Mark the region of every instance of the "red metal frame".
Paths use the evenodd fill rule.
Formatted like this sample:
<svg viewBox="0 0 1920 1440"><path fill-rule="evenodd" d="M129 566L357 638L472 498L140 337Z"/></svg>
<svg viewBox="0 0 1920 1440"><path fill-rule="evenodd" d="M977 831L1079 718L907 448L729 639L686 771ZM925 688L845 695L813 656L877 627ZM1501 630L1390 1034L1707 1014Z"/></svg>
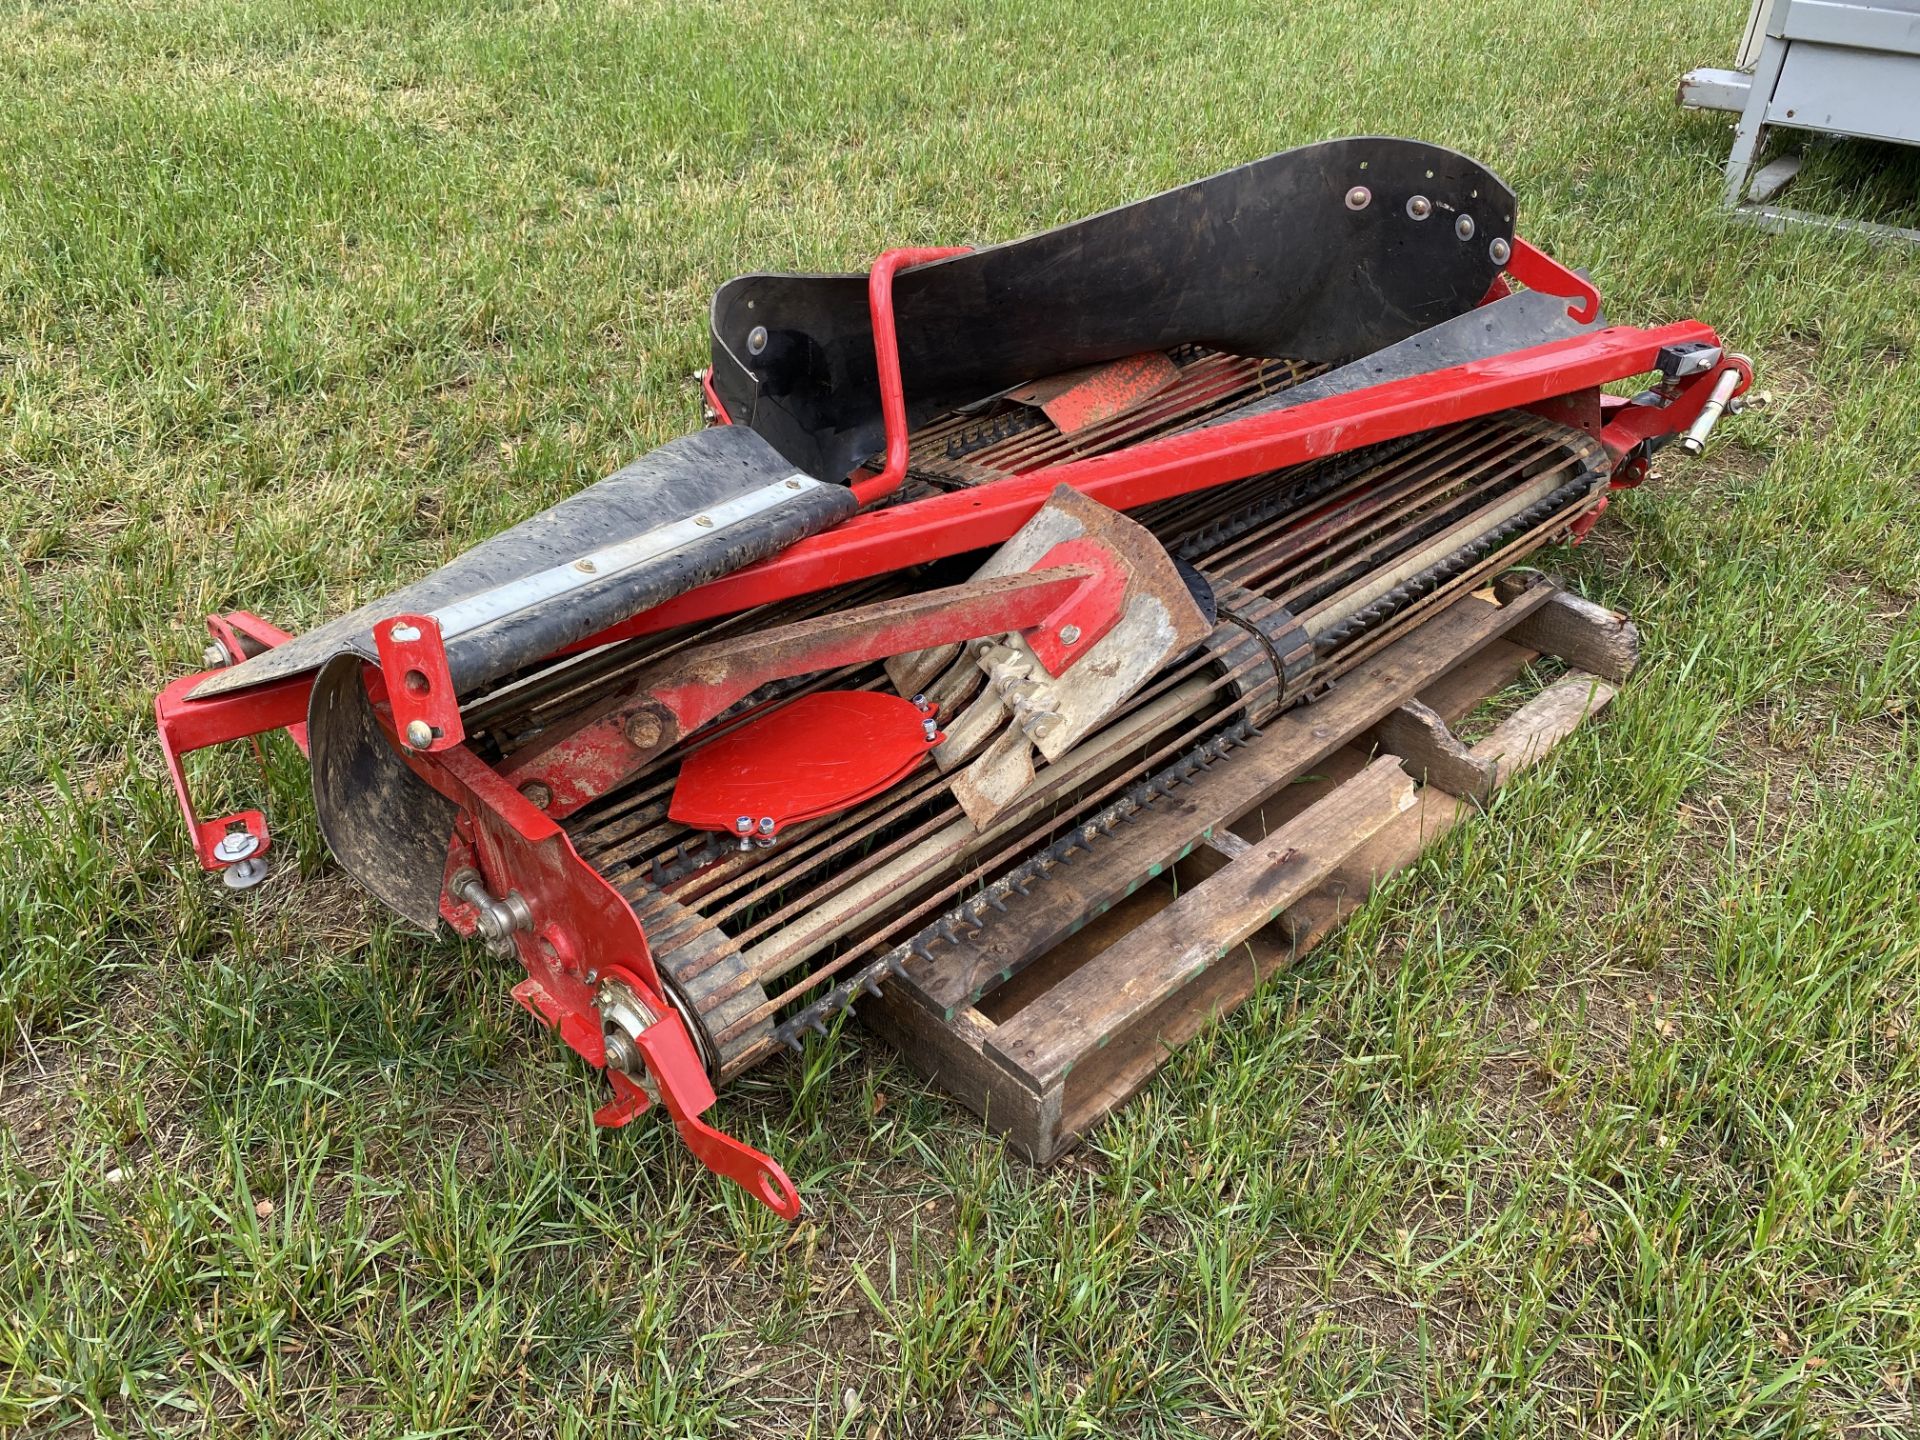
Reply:
<svg viewBox="0 0 1920 1440"><path fill-rule="evenodd" d="M155 698L156 723L165 766L198 860L206 871L220 871L241 860L265 857L272 839L263 813L255 808L206 820L198 817L181 757L196 750L285 729L304 755L308 750L306 721L310 678L298 677L206 700L190 700L187 695L213 671L202 671L183 676L164 687ZM209 632L234 663L287 640L290 635L247 611L206 617ZM255 842L245 855L223 856L217 852L221 842L234 831L243 831Z"/></svg>
<svg viewBox="0 0 1920 1440"><path fill-rule="evenodd" d="M1662 404L1635 404L1601 396L1601 385L1653 372L1661 348L1690 341L1718 344L1709 326L1687 321L1650 330L1616 327L1154 441L965 490L879 508L581 641L574 651L716 617L1006 541L1062 483L1122 510L1506 409L1570 404L1615 460L1617 484L1639 483L1651 443L1691 426L1722 372L1738 370L1742 392L1751 384L1751 367L1739 356L1661 389ZM459 740L457 705L451 723L387 701L414 668L432 680L440 635L432 624L366 675L377 712L397 739L410 719L429 719L444 733L423 750L402 750L408 764L460 808L446 874L476 870L493 896L517 895L532 923L512 938L528 977L513 994L591 1065L606 1066L594 986L618 976L658 1018L636 1041L654 1087L682 1137L700 1161L790 1219L800 1208L792 1182L771 1159L700 1120L715 1098L690 1033L667 999L633 909L575 851L556 818L579 799L550 794L546 811L528 800L533 762L520 756L502 774ZM205 822L196 817L178 756L195 749L284 727L303 743L310 676L202 700L186 699L202 675L168 684L155 701L163 752L197 854L210 870L223 866L213 851L228 830L240 825L266 849L266 823L256 810ZM853 490L866 506L897 493L907 465L908 431L892 307L893 281L901 269L964 252L943 248L889 251L875 265L868 285L888 451L880 474L854 480ZM1589 283L1516 238L1508 273L1531 288L1568 296L1576 319L1596 312L1599 298ZM209 620L234 657L286 638L254 617L237 614ZM595 1116L602 1124L624 1124L650 1103L646 1088L611 1070L614 1098ZM449 894L441 912L461 933L474 934L477 912ZM691 724L712 710L709 697L676 696ZM721 423L733 423L705 375L706 402ZM1058 578L1086 579L1061 565Z"/></svg>

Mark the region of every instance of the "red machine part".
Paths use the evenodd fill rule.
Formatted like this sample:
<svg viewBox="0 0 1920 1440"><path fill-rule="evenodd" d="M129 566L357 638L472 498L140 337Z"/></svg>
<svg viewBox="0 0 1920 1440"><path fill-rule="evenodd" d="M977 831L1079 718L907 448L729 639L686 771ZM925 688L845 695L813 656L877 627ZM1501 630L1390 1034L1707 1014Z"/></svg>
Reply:
<svg viewBox="0 0 1920 1440"><path fill-rule="evenodd" d="M773 680L1012 631L1025 631L1075 615L1090 633L1102 633L1114 623L1120 597L1106 576L1119 573L1117 561L1110 557L1094 563L1076 562L837 612L784 628L774 637L754 636L689 653L674 671L651 677L593 721L541 748L537 742L516 753L505 772L515 786L540 785L551 796L546 813L561 819L619 783L639 765Z"/></svg>
<svg viewBox="0 0 1920 1440"><path fill-rule="evenodd" d="M1002 543L1037 511L1054 488L1062 483L1122 512L1252 475L1559 396L1652 372L1661 349L1687 342L1719 343L1712 328L1689 320L1655 329L1616 327L1151 441L1115 453L1059 465L1011 479L863 512L832 530L797 543L775 556L706 584L568 648L573 651L699 621ZM1670 405L1645 417L1663 434L1686 429L1711 394L1715 370L1682 381ZM1622 454L1633 443L1602 431L1602 440Z"/></svg>
<svg viewBox="0 0 1920 1440"><path fill-rule="evenodd" d="M446 750L462 742L465 736L438 620L429 614L399 614L378 622L373 632L397 733L408 748L418 752Z"/></svg>
<svg viewBox="0 0 1920 1440"><path fill-rule="evenodd" d="M1163 439L993 484L873 511L568 647L587 649L998 544L1020 527L1062 483L1120 511L1435 427L1579 393L1587 393L1601 439L1622 469L1622 484L1637 483L1632 461L1652 442L1692 426L1727 369L1739 372L1738 393L1751 383L1751 366L1735 356L1669 387L1664 406L1602 402L1601 385L1652 371L1663 346L1719 343L1709 326L1687 322L1651 330L1617 327ZM619 977L653 1018L634 1039L649 1081L612 1070L615 1098L596 1118L623 1125L649 1104L648 1081L696 1157L789 1219L799 1213L798 1192L775 1161L699 1119L715 1099L690 1032L666 999L634 911L575 851L554 820L517 793L522 776L497 774L453 736L455 724L439 720L445 742L406 755L409 764L462 810L448 862L448 878L471 869L481 881L443 899L443 914L465 934L479 928L474 899L499 908L528 976L513 993L593 1066L606 1066L595 987L606 977ZM311 683L309 676L199 701L185 698L202 677L194 674L165 687L155 703L168 768L202 864L218 869L217 843L236 824L265 847L265 822L253 811L206 822L196 819L178 756L205 746L286 727L299 740ZM865 503L892 494L905 473L907 430L892 322L891 286L898 269L959 251L891 251L876 267L869 287L888 440L886 469L853 488ZM1598 297L1586 282L1518 240L1510 273L1532 288L1577 298L1576 316L1591 314ZM1090 579L1070 566L1044 612L996 621L1000 630L1030 628ZM276 643L263 621L234 615L224 637ZM407 655L400 652L386 671L404 689ZM687 719L713 699L687 696ZM707 397L721 422L731 421L707 385ZM1026 589L1027 611L1042 592Z"/></svg>
<svg viewBox="0 0 1920 1440"><path fill-rule="evenodd" d="M180 677L163 688L155 698L155 712L163 759L196 855L203 868L213 872L265 856L272 842L263 812L253 809L205 820L198 817L181 759L186 753L284 728L304 754L307 750L308 678L301 677L206 700L188 700L188 695L212 670ZM247 611L208 616L206 623L220 651L232 664L290 638L287 634Z"/></svg>
<svg viewBox="0 0 1920 1440"><path fill-rule="evenodd" d="M516 1000L554 1029L589 1065L608 1067L598 1000L602 981L617 977L632 989L651 1019L634 1039L655 1087L683 1140L706 1167L736 1183L787 1219L797 1218L801 1202L790 1179L773 1159L698 1119L716 1099L692 1036L665 994L637 917L628 903L574 850L563 830L464 746L409 758L417 772L461 809L449 863L449 878L470 867L486 882L489 901L510 916L506 929L529 977L513 990ZM612 1071L616 1104L597 1113L600 1123L623 1126L645 1107L646 1090L619 1071ZM477 930L475 909L450 895L443 899L442 914L465 934Z"/></svg>
<svg viewBox="0 0 1920 1440"><path fill-rule="evenodd" d="M1515 235L1511 242L1511 252L1504 272L1531 289L1576 301L1568 307L1568 315L1578 324L1589 324L1599 316L1600 295L1592 283L1521 238Z"/></svg>
<svg viewBox="0 0 1920 1440"><path fill-rule="evenodd" d="M1179 369L1164 353L1153 351L1021 386L1007 393L1009 398L1039 408L1063 435L1072 435L1115 416L1125 413L1178 381Z"/></svg>
<svg viewBox="0 0 1920 1440"><path fill-rule="evenodd" d="M681 765L669 810L670 819L692 827L771 842L786 825L843 811L885 791L908 775L943 738L934 722L935 708L880 691L821 691L771 709L693 751Z"/></svg>

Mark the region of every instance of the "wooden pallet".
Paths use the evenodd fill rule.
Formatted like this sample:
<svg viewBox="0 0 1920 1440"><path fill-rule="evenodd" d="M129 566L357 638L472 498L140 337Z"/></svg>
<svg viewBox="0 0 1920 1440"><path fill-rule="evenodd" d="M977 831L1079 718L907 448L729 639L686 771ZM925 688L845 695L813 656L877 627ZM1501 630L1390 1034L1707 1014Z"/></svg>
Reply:
<svg viewBox="0 0 1920 1440"><path fill-rule="evenodd" d="M918 1069L963 1101L1035 1163L1049 1164L1150 1079L1169 1052L1245 1001L1263 979L1321 941L1382 877L1408 865L1513 774L1535 763L1613 696L1637 661L1638 635L1625 619L1541 580L1510 576L1491 592L1465 597L1359 665L1317 702L1285 712L1248 746L1158 801L971 938L913 965L858 1012ZM1573 667L1470 745L1457 738L1453 727L1544 653Z"/></svg>

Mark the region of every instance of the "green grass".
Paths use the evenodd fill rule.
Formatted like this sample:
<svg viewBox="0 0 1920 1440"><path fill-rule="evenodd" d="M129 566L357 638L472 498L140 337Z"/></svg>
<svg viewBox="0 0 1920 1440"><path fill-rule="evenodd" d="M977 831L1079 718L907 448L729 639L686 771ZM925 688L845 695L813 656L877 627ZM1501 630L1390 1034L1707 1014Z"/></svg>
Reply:
<svg viewBox="0 0 1920 1440"><path fill-rule="evenodd" d="M203 0L12 6L0 28L0 1429L108 1433L1055 1435L1915 1433L1920 1427L1920 735L1920 256L1825 233L1767 237L1715 213L1727 124L1674 109L1676 75L1732 54L1736 5L1149 5L635 4L610 9ZM1520 193L1524 234L1594 272L1620 321L1705 317L1756 358L1773 406L1727 425L1716 451L1615 502L1591 545L1553 561L1640 619L1649 656L1612 711L1202 1044L1056 1171L1035 1174L853 1029L728 1091L717 1118L780 1155L810 1199L792 1230L699 1170L660 1125L593 1131L594 1082L510 1005L500 964L391 927L325 860L296 762L274 751L264 794L282 841L275 879L238 904L194 873L151 738L150 693L197 660L201 613L241 604L297 629L372 596L695 423L705 296L744 268L854 268L885 245L1005 239L1304 141L1354 132L1412 133L1485 157ZM1920 224L1920 163L1885 150L1841 146L1813 161L1795 203ZM199 767L211 802L262 793L249 756Z"/></svg>

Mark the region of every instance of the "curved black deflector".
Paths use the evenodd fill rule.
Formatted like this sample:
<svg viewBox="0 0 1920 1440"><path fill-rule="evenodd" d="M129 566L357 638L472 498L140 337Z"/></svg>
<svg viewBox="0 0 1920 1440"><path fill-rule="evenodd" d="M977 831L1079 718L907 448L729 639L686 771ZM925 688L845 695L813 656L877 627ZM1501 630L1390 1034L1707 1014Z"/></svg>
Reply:
<svg viewBox="0 0 1920 1440"><path fill-rule="evenodd" d="M902 272L895 282L896 323L910 422L985 398L1009 387L1072 368L1193 342L1239 354L1346 362L1464 313L1484 297L1499 269L1492 247L1514 236L1515 199L1497 175L1451 149L1402 139L1353 137L1295 149L1048 232ZM715 294L710 317L714 387L734 420L763 434L791 463L825 481L838 481L882 447L883 435L865 275L756 275L732 279Z"/></svg>
<svg viewBox="0 0 1920 1440"><path fill-rule="evenodd" d="M356 654L344 651L322 667L313 684L309 712L310 758L316 817L327 846L350 875L404 918L430 931L438 930L440 895L457 808L413 772L386 738L376 719L362 678L363 663Z"/></svg>
<svg viewBox="0 0 1920 1440"><path fill-rule="evenodd" d="M457 604L490 598L465 608L470 624L450 627L444 640L455 689L461 695L705 582L754 562L850 517L857 505L844 485L823 486L799 475L765 440L742 427L716 427L669 442L608 477L473 548L425 578L209 678L191 693L196 699L318 669L339 654L377 659L371 625L399 613L433 613L447 624ZM620 544L655 536L662 548L639 564L587 566L561 593L537 580ZM687 523L698 518L714 520L709 528Z"/></svg>

